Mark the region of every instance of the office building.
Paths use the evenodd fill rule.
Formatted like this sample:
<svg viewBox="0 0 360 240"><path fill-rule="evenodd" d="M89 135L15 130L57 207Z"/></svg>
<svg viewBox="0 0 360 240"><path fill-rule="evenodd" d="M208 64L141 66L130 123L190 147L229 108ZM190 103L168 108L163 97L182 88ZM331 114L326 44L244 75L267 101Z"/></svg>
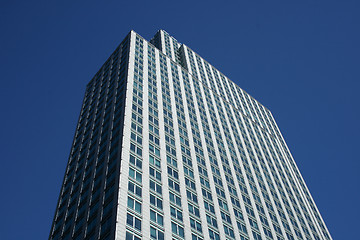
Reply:
<svg viewBox="0 0 360 240"><path fill-rule="evenodd" d="M149 43L132 30L87 85L82 107L49 239L124 239L128 240L151 239L187 239L191 240L212 239L257 239L303 239L328 240L332 239L270 111L188 47L181 43L161 29Z"/></svg>

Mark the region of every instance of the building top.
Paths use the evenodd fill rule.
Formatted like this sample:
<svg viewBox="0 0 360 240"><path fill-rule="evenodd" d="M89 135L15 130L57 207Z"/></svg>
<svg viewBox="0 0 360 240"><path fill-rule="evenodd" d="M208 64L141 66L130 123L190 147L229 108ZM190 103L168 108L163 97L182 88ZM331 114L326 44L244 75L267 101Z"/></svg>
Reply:
<svg viewBox="0 0 360 240"><path fill-rule="evenodd" d="M253 105L259 105L259 107L264 108L267 113L272 115L271 111L257 100L240 87L233 81L228 78L221 72L189 47L185 44L179 42L165 30L160 29L149 42L161 51L160 52L169 57L173 61L179 64L180 66L191 74L193 78L203 83L205 87L209 88L217 95L227 102L231 104L242 113L253 121L260 125L260 127L265 128L266 124L262 121L259 111L256 115ZM209 78L213 78L214 82L212 83L207 81L205 75ZM232 94L234 91L239 93L238 95ZM214 74L211 74L210 67ZM243 104L236 104L241 101ZM203 62L200 66L199 62ZM190 58L186 59L188 55ZM137 35L142 38L138 33ZM197 74L199 70L200 74Z"/></svg>

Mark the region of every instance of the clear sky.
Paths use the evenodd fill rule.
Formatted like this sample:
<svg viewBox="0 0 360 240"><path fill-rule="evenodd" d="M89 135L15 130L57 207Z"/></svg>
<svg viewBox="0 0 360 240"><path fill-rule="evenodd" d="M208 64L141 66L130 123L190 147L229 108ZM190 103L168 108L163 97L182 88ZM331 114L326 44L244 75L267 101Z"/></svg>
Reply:
<svg viewBox="0 0 360 240"><path fill-rule="evenodd" d="M359 73L360 59L360 2L323 0L283 1L248 0L236 1L124 1L116 0L89 1L48 0L30 1L0 0L0 7L0 110L0 156L1 163L0 186L0 239L47 240L50 229L85 89L86 84L131 29L149 40L159 29L163 29L190 47L272 111L318 207L334 239L359 239L358 229L360 224L360 161L358 152L360 143Z"/></svg>

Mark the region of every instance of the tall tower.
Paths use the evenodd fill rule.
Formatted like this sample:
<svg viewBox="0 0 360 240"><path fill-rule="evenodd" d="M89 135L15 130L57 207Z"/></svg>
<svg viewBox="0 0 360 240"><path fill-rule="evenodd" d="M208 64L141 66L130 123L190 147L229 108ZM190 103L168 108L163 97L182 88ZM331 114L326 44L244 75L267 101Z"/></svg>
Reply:
<svg viewBox="0 0 360 240"><path fill-rule="evenodd" d="M151 239L189 239L193 240L210 239L264 239L305 239L328 240L332 239L280 132L270 111L185 45L180 43L164 31L160 29L149 43L132 30L87 85L86 91L49 239L124 239L128 240Z"/></svg>

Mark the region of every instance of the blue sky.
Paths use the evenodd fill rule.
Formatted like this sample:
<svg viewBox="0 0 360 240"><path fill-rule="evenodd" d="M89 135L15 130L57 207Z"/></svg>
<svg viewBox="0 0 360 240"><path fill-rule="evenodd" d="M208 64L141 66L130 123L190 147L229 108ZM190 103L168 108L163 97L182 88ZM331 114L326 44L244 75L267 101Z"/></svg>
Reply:
<svg viewBox="0 0 360 240"><path fill-rule="evenodd" d="M49 233L86 84L131 29L148 39L152 37L158 29L164 29L180 41L189 46L272 111L333 238L338 239L357 239L360 209L360 161L358 153L360 112L359 108L360 24L359 1L188 1L52 1L17 1L1 0L0 5L0 67L1 71L0 100L1 115L0 122L0 141L1 163L0 185L2 193L0 200L0 239L46 239Z"/></svg>

